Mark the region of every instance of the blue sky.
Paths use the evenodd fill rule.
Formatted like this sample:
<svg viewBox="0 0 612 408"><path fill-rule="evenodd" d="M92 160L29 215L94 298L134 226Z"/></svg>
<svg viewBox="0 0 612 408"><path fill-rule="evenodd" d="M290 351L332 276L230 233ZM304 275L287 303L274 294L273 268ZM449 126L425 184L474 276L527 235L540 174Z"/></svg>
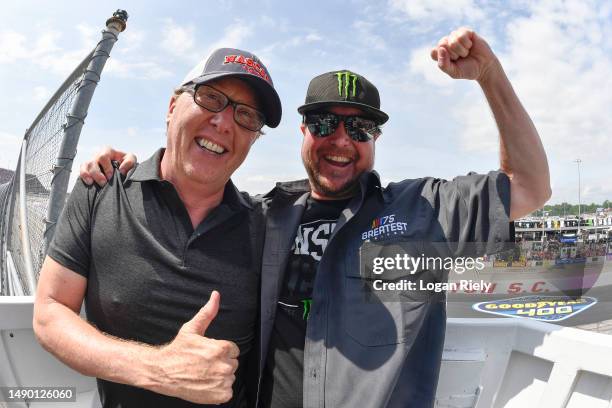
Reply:
<svg viewBox="0 0 612 408"><path fill-rule="evenodd" d="M302 102L310 78L334 69L350 69L365 76L379 87L383 108L391 117L376 147L376 167L385 182L423 176L449 178L472 171L483 172L498 168L498 136L492 116L476 83L448 79L428 57L428 50L444 35L463 24L473 28L487 40L497 54L520 97L536 124L547 150L553 185L552 204L564 201L577 202L578 180L575 158L582 159L582 202L598 202L612 198L612 72L612 4L608 1L532 1L488 2L469 0L312 1L308 2L268 1L219 1L214 2L188 1L177 2L113 1L100 2L70 1L44 2L26 1L3 4L3 24L0 28L0 121L0 167L15 168L22 133L62 81L97 42L106 19L119 7L130 13L127 30L120 36L93 100L79 144L76 164L83 161L104 144L134 152L143 160L165 143L164 118L172 88L212 49L226 45L253 51L266 63L283 102L284 114L280 127L268 131L253 147L249 156L233 178L239 187L252 193L266 192L278 181L305 177L299 154L301 138L297 108Z"/></svg>

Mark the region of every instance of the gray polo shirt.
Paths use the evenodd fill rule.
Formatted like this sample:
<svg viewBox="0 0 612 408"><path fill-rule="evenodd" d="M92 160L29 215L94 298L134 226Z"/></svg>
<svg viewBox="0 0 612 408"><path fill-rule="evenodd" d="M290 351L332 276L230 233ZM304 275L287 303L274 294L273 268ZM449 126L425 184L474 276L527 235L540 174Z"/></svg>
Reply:
<svg viewBox="0 0 612 408"><path fill-rule="evenodd" d="M59 263L88 279L85 303L88 318L99 330L118 337L156 345L167 343L173 339L183 323L191 319L208 300L212 290L221 292L221 307L218 315L206 332L207 337L234 341L241 349L241 368L246 355L252 348L256 327L263 227L263 220L259 204L253 203L247 194L238 192L231 181L227 183L222 202L194 230L187 212L173 185L159 178L159 166L164 150L160 149L153 157L137 166L123 179L117 170L104 188L87 186L79 180L73 190L58 224L48 255ZM98 381L104 406L193 406L182 401L124 385ZM244 382L244 370L238 369L234 400L240 399Z"/></svg>

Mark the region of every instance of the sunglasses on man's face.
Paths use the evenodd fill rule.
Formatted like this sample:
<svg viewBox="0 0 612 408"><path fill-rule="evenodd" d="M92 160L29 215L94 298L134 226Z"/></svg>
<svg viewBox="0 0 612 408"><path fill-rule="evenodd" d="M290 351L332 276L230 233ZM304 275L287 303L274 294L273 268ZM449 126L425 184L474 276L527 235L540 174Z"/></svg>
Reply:
<svg viewBox="0 0 612 408"><path fill-rule="evenodd" d="M317 137L326 137L334 133L338 127L341 121L344 122L345 129L350 138L358 142L367 142L380 135L382 132L375 120L355 115L339 115L328 112L322 113L310 113L305 115L304 122L311 134Z"/></svg>

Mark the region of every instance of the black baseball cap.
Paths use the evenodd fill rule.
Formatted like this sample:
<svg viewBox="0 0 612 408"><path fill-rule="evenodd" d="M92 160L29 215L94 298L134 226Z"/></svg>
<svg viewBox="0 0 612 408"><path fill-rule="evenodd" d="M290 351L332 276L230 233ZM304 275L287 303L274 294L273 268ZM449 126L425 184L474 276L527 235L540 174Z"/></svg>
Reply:
<svg viewBox="0 0 612 408"><path fill-rule="evenodd" d="M257 94L261 103L266 125L272 128L277 127L281 120L282 110L280 99L275 89L270 75L266 67L257 56L247 51L231 48L222 48L214 50L207 59L202 61L194 67L183 81L181 85L202 84L225 77L237 77L247 81Z"/></svg>
<svg viewBox="0 0 612 408"><path fill-rule="evenodd" d="M315 77L310 81L307 92L304 105L298 107L298 112L301 114L311 111L319 110L324 107L341 105L359 108L374 119L380 124L384 124L389 118L387 114L380 110L380 100L379 93L376 87L364 77L356 73L346 70L340 70L325 73Z"/></svg>

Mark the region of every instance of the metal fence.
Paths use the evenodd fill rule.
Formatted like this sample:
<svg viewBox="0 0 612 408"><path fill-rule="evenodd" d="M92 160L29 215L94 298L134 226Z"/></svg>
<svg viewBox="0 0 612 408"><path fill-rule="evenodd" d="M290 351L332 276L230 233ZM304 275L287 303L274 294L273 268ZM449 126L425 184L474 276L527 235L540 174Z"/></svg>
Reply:
<svg viewBox="0 0 612 408"><path fill-rule="evenodd" d="M107 22L100 41L93 50L68 77L38 115L26 132L22 142L21 154L12 180L8 183L0 185L0 295L33 295L47 247L55 229L55 224L64 205L69 177L79 137L91 99L111 50L120 32L124 30L128 14L119 9Z"/></svg>
<svg viewBox="0 0 612 408"><path fill-rule="evenodd" d="M6 210L11 192L12 182L8 182L0 185L0 295L8 294L8 277L6 273L3 273L5 268L1 267L6 265L6 242L4 239L4 234L6 222L8 215Z"/></svg>

